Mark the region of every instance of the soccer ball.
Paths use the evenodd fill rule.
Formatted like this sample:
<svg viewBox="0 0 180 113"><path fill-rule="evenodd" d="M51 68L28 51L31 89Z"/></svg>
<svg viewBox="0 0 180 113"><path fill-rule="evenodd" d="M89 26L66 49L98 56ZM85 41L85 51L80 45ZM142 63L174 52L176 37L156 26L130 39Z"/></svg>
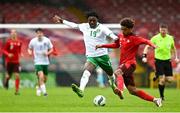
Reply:
<svg viewBox="0 0 180 113"><path fill-rule="evenodd" d="M94 99L93 101L94 105L99 106L105 106L106 102L106 98L105 97L101 95L97 95Z"/></svg>

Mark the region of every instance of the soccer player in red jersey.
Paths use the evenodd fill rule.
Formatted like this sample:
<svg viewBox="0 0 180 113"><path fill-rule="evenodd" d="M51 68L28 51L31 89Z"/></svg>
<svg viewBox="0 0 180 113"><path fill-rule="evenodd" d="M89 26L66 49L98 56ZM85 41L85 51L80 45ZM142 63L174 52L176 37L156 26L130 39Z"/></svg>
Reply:
<svg viewBox="0 0 180 113"><path fill-rule="evenodd" d="M124 82L130 94L137 96L144 100L153 102L159 107L163 106L162 105L162 101L160 98L156 98L148 94L142 90L136 88L134 80L133 72L135 71L136 67L136 59L135 57L138 50L138 47L142 44L146 44L155 48L156 46L148 40L134 34L133 33L132 31L134 26L134 20L133 20L130 18L125 18L120 21L121 26L122 34L120 32L119 37L120 38L113 43L111 44L96 45L96 49L99 48L120 48L121 50L120 59L120 63L118 69L114 72L116 76L123 76Z"/></svg>
<svg viewBox="0 0 180 113"><path fill-rule="evenodd" d="M19 75L19 67L20 65L19 60L21 52L21 48L22 44L18 39L17 37L17 33L16 30L12 29L10 33L10 37L5 44L4 48L3 49L3 54L5 55L6 71L7 71L5 77L4 82L3 84L6 89L10 88L9 87L8 83L10 78L11 78L11 77L14 72L15 78L15 95L18 95L19 93L20 76Z"/></svg>

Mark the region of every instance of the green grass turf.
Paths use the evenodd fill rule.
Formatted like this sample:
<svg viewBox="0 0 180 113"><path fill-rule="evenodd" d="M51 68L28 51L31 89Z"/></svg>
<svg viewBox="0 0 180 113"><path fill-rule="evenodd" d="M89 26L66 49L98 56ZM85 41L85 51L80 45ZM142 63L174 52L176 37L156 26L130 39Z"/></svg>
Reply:
<svg viewBox="0 0 180 113"><path fill-rule="evenodd" d="M124 94L125 98L124 100L120 100L117 96L113 94L112 90L110 88L106 88L102 89L94 87L87 87L85 91L85 95L84 98L80 98L75 94L72 92L70 87L55 87L53 88L47 88L48 93L48 97L37 97L35 94L35 88L33 89L21 89L21 95L14 95L14 89L5 90L5 89L0 88L0 112L6 111L11 112L15 111L18 112L28 112L32 111L37 112L140 112L176 112L180 112L180 90L176 89L166 89L166 99L163 104L163 107L159 108L154 105L156 104L149 102L147 102L136 97L131 95L125 90ZM97 107L93 105L93 98L99 94L104 95L106 98L106 105L103 107ZM158 90L156 89L143 89L146 91L152 94L153 95L158 96Z"/></svg>

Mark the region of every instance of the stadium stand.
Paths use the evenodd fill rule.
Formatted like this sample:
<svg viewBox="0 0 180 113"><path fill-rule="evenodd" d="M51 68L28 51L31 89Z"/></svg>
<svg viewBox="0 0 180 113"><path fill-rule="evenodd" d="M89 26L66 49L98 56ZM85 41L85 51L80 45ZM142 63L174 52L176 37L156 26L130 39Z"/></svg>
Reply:
<svg viewBox="0 0 180 113"><path fill-rule="evenodd" d="M67 18L76 22L78 22L79 21L77 17L73 14L69 12L65 9L67 8L60 8L48 6L40 4L25 3L21 4L23 3L2 3L4 4L0 4L0 8L1 12L0 13L4 19L4 22L7 23L52 23L52 18L54 15L55 14L62 15L62 17ZM7 10L4 10L5 9Z"/></svg>

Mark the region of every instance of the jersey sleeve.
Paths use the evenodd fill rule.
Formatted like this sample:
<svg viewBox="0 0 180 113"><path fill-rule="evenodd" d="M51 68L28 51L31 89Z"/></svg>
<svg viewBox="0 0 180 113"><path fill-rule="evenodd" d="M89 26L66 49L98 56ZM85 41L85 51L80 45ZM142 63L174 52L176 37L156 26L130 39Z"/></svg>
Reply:
<svg viewBox="0 0 180 113"><path fill-rule="evenodd" d="M103 44L102 47L105 48L119 48L120 47L119 40L118 38L114 43L108 44Z"/></svg>
<svg viewBox="0 0 180 113"><path fill-rule="evenodd" d="M172 35L171 40L171 47L172 49L176 47L175 46L174 37Z"/></svg>
<svg viewBox="0 0 180 113"><path fill-rule="evenodd" d="M29 49L33 49L33 40L31 40L28 46Z"/></svg>
<svg viewBox="0 0 180 113"><path fill-rule="evenodd" d="M88 23L80 23L82 24L78 24L78 27L81 32L85 32L87 27L88 25L89 27Z"/></svg>
<svg viewBox="0 0 180 113"><path fill-rule="evenodd" d="M139 45L144 44L154 47L156 46L149 40L141 37L137 37L135 38L134 39L135 45Z"/></svg>
<svg viewBox="0 0 180 113"><path fill-rule="evenodd" d="M79 24L76 24L76 23L65 20L63 20L63 23L68 26L72 28L79 29Z"/></svg>
<svg viewBox="0 0 180 113"><path fill-rule="evenodd" d="M156 43L155 39L157 38L153 37L152 37L150 41L154 44L156 44Z"/></svg>
<svg viewBox="0 0 180 113"><path fill-rule="evenodd" d="M105 34L107 36L113 39L114 40L118 40L118 37L108 28L106 26L102 26L103 31Z"/></svg>

